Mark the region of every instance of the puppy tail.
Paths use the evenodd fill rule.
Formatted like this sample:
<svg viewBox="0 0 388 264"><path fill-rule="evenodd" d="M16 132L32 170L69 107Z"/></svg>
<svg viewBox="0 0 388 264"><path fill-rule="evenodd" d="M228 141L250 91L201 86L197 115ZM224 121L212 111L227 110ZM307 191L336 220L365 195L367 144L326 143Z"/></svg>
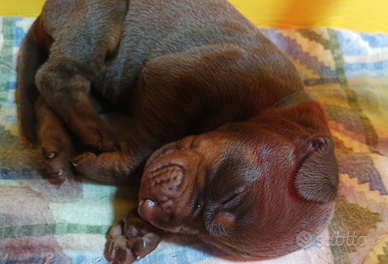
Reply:
<svg viewBox="0 0 388 264"><path fill-rule="evenodd" d="M41 25L39 16L29 30L22 45L19 53L17 70L18 74L17 79L17 89L19 104L21 128L22 132L28 141L33 143L36 142L37 138L36 128L35 103L40 94L35 84L35 75L39 68L48 57L48 45L52 45L48 42L49 37L44 32Z"/></svg>

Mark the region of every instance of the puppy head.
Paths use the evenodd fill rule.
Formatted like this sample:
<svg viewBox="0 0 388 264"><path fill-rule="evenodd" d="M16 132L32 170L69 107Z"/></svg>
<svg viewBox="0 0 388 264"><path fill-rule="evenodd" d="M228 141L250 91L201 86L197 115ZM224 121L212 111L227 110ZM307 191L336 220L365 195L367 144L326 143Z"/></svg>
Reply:
<svg viewBox="0 0 388 264"><path fill-rule="evenodd" d="M167 145L153 154L146 164L139 194L139 215L153 225L166 231L194 234L204 241L232 255L243 258L268 258L283 255L298 249L296 238L300 232L306 231L316 238L330 219L333 210L338 181L338 174L333 145L331 138L316 136L301 140L289 140L264 128L251 130L246 124L226 127L202 135L189 137Z"/></svg>
<svg viewBox="0 0 388 264"><path fill-rule="evenodd" d="M214 132L198 136L192 136L169 144L154 153L147 161L144 172L139 193L139 212L142 217L158 227L167 231L193 234L197 234L201 228L206 228L203 220L199 225L198 219L204 218L204 211L211 202L225 196L231 199L242 192L246 181L254 182L255 178L254 174L250 177L238 177L239 172L244 169L243 159L240 163L238 157L246 154L235 139ZM221 183L225 181L227 185L234 188L227 187ZM214 197L221 189L222 193ZM227 201L216 201L221 204ZM243 182L237 186L238 180ZM225 191L234 193L233 194L224 192ZM234 182L227 182L229 180Z"/></svg>

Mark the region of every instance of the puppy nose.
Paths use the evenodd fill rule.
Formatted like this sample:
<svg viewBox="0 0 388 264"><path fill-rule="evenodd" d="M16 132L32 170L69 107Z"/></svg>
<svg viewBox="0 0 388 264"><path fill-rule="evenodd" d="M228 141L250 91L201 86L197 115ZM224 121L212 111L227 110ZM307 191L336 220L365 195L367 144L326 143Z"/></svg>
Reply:
<svg viewBox="0 0 388 264"><path fill-rule="evenodd" d="M174 206L175 201L181 197L182 190L181 186L183 182L184 172L183 168L181 166L173 164L160 164L149 170L143 175L143 179L141 184L138 210L139 214L143 219L152 223L156 221L162 222L170 217L171 210Z"/></svg>
<svg viewBox="0 0 388 264"><path fill-rule="evenodd" d="M155 204L152 200L148 199L144 200L142 200L139 202L138 211L139 215L145 220L150 220L154 218L155 216Z"/></svg>

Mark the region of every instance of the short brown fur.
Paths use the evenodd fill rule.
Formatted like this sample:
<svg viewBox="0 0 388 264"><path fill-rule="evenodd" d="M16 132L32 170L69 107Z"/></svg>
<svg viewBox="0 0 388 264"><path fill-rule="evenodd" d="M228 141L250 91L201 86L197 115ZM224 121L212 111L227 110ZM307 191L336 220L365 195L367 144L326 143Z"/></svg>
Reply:
<svg viewBox="0 0 388 264"><path fill-rule="evenodd" d="M22 46L19 58L18 79L22 131L30 142L40 141L49 177L65 180L73 177L74 170L88 177L107 183L140 183L138 212L133 212L112 228L109 253L113 262L130 263L150 253L160 242L165 232L172 232L196 235L205 242L239 258L260 259L280 256L297 250L296 236L303 231L310 232L314 238L325 228L332 215L338 182L338 169L334 151L334 145L323 109L317 102L295 100L290 104L271 108L276 102L293 94L303 92L303 84L292 62L252 24L224 0L132 0L128 2L124 0L47 0L40 16L31 27ZM122 151L115 135L95 110L88 97L90 91L97 94L121 111L133 116L133 124L128 133L127 145ZM92 151L80 155L73 140L79 140Z"/></svg>

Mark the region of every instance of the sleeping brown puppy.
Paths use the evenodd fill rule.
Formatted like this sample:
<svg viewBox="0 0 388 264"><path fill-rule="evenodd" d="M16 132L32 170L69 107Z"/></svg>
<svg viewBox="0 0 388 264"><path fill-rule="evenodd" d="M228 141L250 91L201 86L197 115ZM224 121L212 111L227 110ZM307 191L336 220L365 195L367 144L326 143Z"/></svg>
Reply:
<svg viewBox="0 0 388 264"><path fill-rule="evenodd" d="M29 141L36 141L36 124L48 172L53 177L64 179L72 177L73 167L83 175L107 183L135 182L141 178L138 212L141 218L132 214L111 229L110 259L120 263L130 263L146 255L156 247L165 232L172 232L196 235L205 242L239 258L259 259L280 256L299 249L295 237L304 230L316 237L323 230L332 215L338 182L338 172L333 143L323 109L303 92L303 84L292 62L253 25L224 0L49 0L28 33L21 50L19 65L18 87L20 98L22 130ZM125 149L121 150L118 141L108 126L100 117L88 99L88 90L95 91L123 112L133 115L133 122ZM93 151L78 156L72 136L73 134Z"/></svg>

